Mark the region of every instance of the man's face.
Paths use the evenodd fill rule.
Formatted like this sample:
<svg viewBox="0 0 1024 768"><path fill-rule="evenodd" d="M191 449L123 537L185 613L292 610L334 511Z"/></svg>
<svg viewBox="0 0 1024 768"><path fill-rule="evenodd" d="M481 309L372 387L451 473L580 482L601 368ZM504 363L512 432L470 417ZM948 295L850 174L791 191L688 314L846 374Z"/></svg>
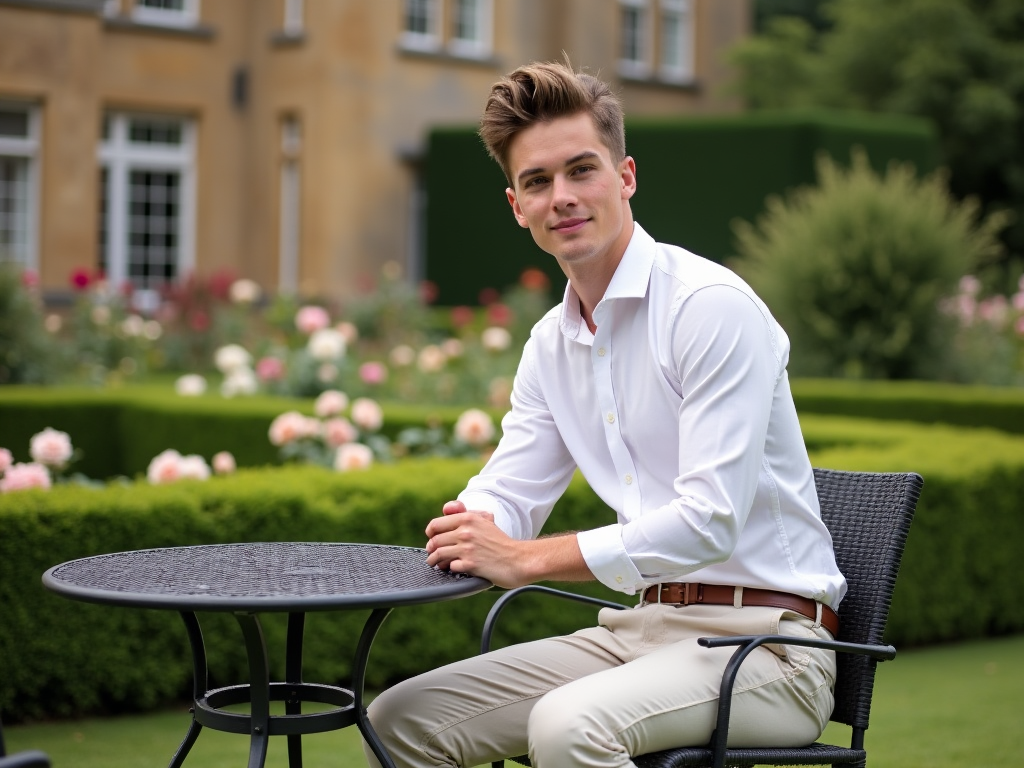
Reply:
<svg viewBox="0 0 1024 768"><path fill-rule="evenodd" d="M520 227L529 228L538 246L555 257L564 271L571 277L574 269L592 266L616 266L632 235L632 219L628 202L636 190L635 164L630 157L614 162L589 114L583 113L535 124L518 133L511 142L508 156L514 187L507 189L506 193Z"/></svg>

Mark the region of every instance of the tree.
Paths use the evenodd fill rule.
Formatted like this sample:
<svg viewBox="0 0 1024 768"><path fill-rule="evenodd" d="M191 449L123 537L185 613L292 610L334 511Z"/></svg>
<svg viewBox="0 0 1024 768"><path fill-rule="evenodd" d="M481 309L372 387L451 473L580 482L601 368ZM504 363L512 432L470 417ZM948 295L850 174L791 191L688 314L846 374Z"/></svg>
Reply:
<svg viewBox="0 0 1024 768"><path fill-rule="evenodd" d="M822 10L832 21L831 29L818 33L803 18L777 16L768 21L765 33L738 45L730 56L739 73L737 88L753 109L815 105L914 114L932 119L938 131L945 162L950 169L950 187L958 197L978 196L986 211L1008 209L1016 214L1016 220L1003 234L1017 273L1024 265L1024 4L1019 0L834 0Z"/></svg>

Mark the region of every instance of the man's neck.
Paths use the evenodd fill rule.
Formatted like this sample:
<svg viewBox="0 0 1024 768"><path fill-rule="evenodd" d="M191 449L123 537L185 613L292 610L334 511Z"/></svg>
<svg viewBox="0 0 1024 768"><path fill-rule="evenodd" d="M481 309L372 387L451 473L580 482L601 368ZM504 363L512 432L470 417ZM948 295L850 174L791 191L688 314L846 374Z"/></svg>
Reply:
<svg viewBox="0 0 1024 768"><path fill-rule="evenodd" d="M588 264L579 264L567 272L568 279L579 299L579 307L581 316L593 334L596 330L593 313L597 305L603 298L624 254L632 235L632 220L629 227L630 236L622 245L617 258L613 260L601 259Z"/></svg>

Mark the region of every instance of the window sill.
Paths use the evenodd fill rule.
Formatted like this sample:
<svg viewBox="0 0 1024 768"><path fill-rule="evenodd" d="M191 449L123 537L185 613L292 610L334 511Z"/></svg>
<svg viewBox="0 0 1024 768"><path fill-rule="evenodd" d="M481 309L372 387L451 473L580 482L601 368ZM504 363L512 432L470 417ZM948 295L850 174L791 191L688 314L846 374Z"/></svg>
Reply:
<svg viewBox="0 0 1024 768"><path fill-rule="evenodd" d="M662 78L655 75L645 76L635 76L620 73L619 78L622 83L632 85L637 85L686 92L699 92L703 87L700 81L696 79L683 81L671 80Z"/></svg>
<svg viewBox="0 0 1024 768"><path fill-rule="evenodd" d="M209 40L215 37L217 31L212 27L200 24L192 26L176 26L137 21L127 17L107 17L104 22L107 30L117 32L135 32L148 33L200 40Z"/></svg>
<svg viewBox="0 0 1024 768"><path fill-rule="evenodd" d="M501 65L500 59L492 54L481 56L472 56L464 54L457 54L445 49L427 50L410 47L399 44L397 48L399 54L403 56L434 61L439 63L473 65L489 68L495 68Z"/></svg>
<svg viewBox="0 0 1024 768"><path fill-rule="evenodd" d="M305 44L307 37L305 31L296 31L294 32L281 30L271 34L269 40L270 44L275 47L296 47Z"/></svg>
<svg viewBox="0 0 1024 768"><path fill-rule="evenodd" d="M41 11L49 11L79 13L97 16L101 14L104 4L103 0L0 0L0 6L10 6L31 9Z"/></svg>

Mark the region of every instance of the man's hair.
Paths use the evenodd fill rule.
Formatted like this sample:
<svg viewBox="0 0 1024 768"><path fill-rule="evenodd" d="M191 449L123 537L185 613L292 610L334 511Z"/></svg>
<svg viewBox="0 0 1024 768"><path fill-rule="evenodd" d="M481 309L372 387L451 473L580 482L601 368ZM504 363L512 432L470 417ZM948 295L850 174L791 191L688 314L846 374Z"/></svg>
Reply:
<svg viewBox="0 0 1024 768"><path fill-rule="evenodd" d="M610 151L612 160L617 162L625 158L625 136L623 112L620 101L607 84L591 75L574 71L568 62L534 63L521 67L506 75L493 85L481 119L479 134L492 158L499 164L510 184L514 186L508 156L510 144L518 133L536 123L584 113L591 116L602 140Z"/></svg>

